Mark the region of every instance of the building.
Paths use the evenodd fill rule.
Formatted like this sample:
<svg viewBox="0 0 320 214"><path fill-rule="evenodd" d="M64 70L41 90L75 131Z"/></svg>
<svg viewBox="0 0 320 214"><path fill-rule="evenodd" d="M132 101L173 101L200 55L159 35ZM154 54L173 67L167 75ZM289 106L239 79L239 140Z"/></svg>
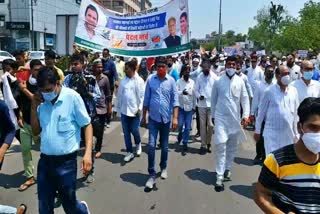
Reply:
<svg viewBox="0 0 320 214"><path fill-rule="evenodd" d="M152 6L151 2L148 0L100 0L100 2L107 8L116 11L120 13L129 13L140 12L141 10L150 9Z"/></svg>
<svg viewBox="0 0 320 214"><path fill-rule="evenodd" d="M77 15L79 11L79 7L80 1L78 0L4 0L0 0L0 49L5 50L12 51L16 49L34 50L47 49L51 48L55 50L56 38L56 23L57 15ZM34 33L32 34L32 29Z"/></svg>

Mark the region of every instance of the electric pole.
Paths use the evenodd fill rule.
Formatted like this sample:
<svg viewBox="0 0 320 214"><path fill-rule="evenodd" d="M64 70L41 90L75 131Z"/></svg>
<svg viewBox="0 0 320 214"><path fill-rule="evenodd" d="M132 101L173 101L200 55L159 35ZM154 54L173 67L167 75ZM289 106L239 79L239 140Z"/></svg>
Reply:
<svg viewBox="0 0 320 214"><path fill-rule="evenodd" d="M34 14L33 7L33 0L31 0L31 50L34 50L34 25L33 12Z"/></svg>
<svg viewBox="0 0 320 214"><path fill-rule="evenodd" d="M220 0L219 15L219 34L218 47L218 51L221 51L221 43L222 29L221 17L222 5L222 0Z"/></svg>

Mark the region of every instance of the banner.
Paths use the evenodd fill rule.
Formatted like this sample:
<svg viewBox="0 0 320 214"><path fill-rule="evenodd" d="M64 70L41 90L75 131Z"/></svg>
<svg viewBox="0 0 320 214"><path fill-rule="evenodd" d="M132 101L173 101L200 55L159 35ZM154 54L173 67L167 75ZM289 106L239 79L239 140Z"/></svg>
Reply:
<svg viewBox="0 0 320 214"><path fill-rule="evenodd" d="M298 57L303 58L307 58L308 56L308 50L298 50Z"/></svg>
<svg viewBox="0 0 320 214"><path fill-rule="evenodd" d="M256 51L257 56L260 57L266 55L266 51L264 50L258 50L260 51Z"/></svg>
<svg viewBox="0 0 320 214"><path fill-rule="evenodd" d="M125 56L129 56L146 57L164 55L171 55L183 52L189 51L190 47L189 30L189 21L188 0L172 0L167 4L161 7L151 9L137 13L131 14L122 14L106 9L94 0L82 0L80 8L78 21L75 38L75 42L80 46L96 51L102 51L104 47L109 49L111 54Z"/></svg>

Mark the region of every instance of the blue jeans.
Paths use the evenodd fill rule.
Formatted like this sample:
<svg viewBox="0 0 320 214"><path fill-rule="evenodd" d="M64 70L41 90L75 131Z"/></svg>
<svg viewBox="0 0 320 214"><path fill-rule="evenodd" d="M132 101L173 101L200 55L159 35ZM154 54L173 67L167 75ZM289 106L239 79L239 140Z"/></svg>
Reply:
<svg viewBox="0 0 320 214"><path fill-rule="evenodd" d="M139 116L133 117L129 117L123 114L121 114L122 129L123 129L125 143L127 151L128 152L133 153L132 143L131 138L131 133L134 137L134 140L136 145L141 143L141 139L139 129L140 122L140 118Z"/></svg>
<svg viewBox="0 0 320 214"><path fill-rule="evenodd" d="M160 123L153 120L149 117L149 132L148 153L148 171L150 175L150 176L154 177L156 176L155 167L155 155L156 143L158 134L158 132L160 136L161 156L160 166L161 170L162 170L167 168L168 152L169 130L170 132L170 122L166 123Z"/></svg>
<svg viewBox="0 0 320 214"><path fill-rule="evenodd" d="M42 154L41 155L38 165L38 171L37 175L38 189L39 211L40 214L54 214L54 201L57 190L59 194L65 213L70 214L87 214L88 212L85 206L76 200L76 189L77 163L77 152L68 155L58 156L49 156Z"/></svg>
<svg viewBox="0 0 320 214"><path fill-rule="evenodd" d="M189 137L191 128L192 118L193 112L191 111L185 111L184 109L180 108L179 107L178 124L179 130L178 141L180 145L181 140L183 140L183 144L186 145L188 144ZM183 128L184 126L184 130L183 132Z"/></svg>

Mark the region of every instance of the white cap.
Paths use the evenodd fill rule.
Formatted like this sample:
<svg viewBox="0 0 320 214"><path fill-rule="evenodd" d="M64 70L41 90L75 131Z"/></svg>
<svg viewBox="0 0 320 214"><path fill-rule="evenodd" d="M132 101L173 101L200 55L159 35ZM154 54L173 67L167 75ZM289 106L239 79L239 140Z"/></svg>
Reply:
<svg viewBox="0 0 320 214"><path fill-rule="evenodd" d="M282 56L282 59L286 59L287 57L286 56Z"/></svg>
<svg viewBox="0 0 320 214"><path fill-rule="evenodd" d="M201 61L197 58L195 58L191 61L194 62L199 62Z"/></svg>
<svg viewBox="0 0 320 214"><path fill-rule="evenodd" d="M224 57L219 57L221 58L218 60L223 61L226 59Z"/></svg>

